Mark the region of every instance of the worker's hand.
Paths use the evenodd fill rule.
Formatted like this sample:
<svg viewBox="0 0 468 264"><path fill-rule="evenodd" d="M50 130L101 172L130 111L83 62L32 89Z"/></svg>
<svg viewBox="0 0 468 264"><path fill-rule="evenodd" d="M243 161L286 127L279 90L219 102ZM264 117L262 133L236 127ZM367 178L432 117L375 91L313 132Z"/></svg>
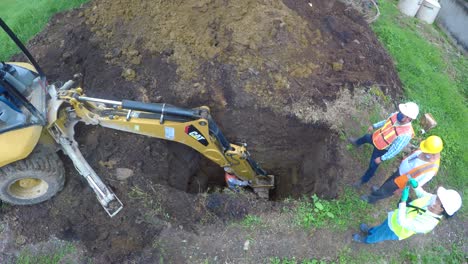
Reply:
<svg viewBox="0 0 468 264"><path fill-rule="evenodd" d="M382 162L381 157L377 157L374 161L376 164L380 164Z"/></svg>
<svg viewBox="0 0 468 264"><path fill-rule="evenodd" d="M373 125L370 125L368 128L367 132L370 133L374 130Z"/></svg>
<svg viewBox="0 0 468 264"><path fill-rule="evenodd" d="M409 185L413 188L417 188L418 186L418 182L414 179L412 178L408 180Z"/></svg>
<svg viewBox="0 0 468 264"><path fill-rule="evenodd" d="M407 186L403 189L402 193L401 200L401 202L406 202L408 200L410 188L409 186Z"/></svg>

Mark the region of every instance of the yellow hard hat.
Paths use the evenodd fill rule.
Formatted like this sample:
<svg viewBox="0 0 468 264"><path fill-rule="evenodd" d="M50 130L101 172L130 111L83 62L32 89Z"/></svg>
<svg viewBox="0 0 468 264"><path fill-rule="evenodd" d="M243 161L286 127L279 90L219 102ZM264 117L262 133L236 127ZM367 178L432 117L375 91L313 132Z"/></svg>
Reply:
<svg viewBox="0 0 468 264"><path fill-rule="evenodd" d="M420 149L425 153L434 154L439 153L442 151L443 147L443 143L441 138L437 136L430 136L425 140L423 140L420 144Z"/></svg>

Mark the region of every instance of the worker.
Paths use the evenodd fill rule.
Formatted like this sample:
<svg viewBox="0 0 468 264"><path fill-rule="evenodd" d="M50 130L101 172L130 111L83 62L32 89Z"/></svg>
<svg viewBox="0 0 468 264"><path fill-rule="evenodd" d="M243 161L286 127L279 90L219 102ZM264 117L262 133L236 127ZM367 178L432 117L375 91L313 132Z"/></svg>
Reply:
<svg viewBox="0 0 468 264"><path fill-rule="evenodd" d="M414 179L418 184L418 192L422 191L422 186L428 182L437 174L440 164L440 153L443 148L443 143L441 138L437 136L431 136L424 140L420 144L420 148L404 159L397 170L384 182L380 188L373 186L373 190L371 194L362 196L361 199L370 203L374 203L382 199L392 196L396 191L401 190L405 187L409 179Z"/></svg>
<svg viewBox="0 0 468 264"><path fill-rule="evenodd" d="M228 187L230 189L234 191L239 192L238 186L239 187L243 187L251 185L249 181L244 181L239 179L234 175L226 172L225 175L225 180Z"/></svg>
<svg viewBox="0 0 468 264"><path fill-rule="evenodd" d="M380 163L390 159L397 155L410 141L414 136L414 131L412 127L411 121L417 118L419 112L419 108L417 104L413 102L407 102L409 103L399 104L399 112L393 113L386 119L369 126L368 133L358 139L352 138L348 138L349 142L356 146L360 146L365 143L372 144L374 147L371 157L368 169L364 174L353 186L360 187L371 179L375 173ZM375 129L377 129L373 134L369 134Z"/></svg>
<svg viewBox="0 0 468 264"><path fill-rule="evenodd" d="M418 233L424 234L432 231L444 216L449 217L459 210L462 204L462 199L458 192L454 190L448 190L443 187L438 187L436 196L425 192L417 192L416 194L419 198L407 204L410 189L408 185L403 191L399 208L392 212L389 212L388 217L381 225L371 228L364 224L360 224L360 230L368 235L362 236L359 234L353 234L353 240L359 242L370 244L376 243L387 240L402 240ZM412 178L410 181L414 181Z"/></svg>

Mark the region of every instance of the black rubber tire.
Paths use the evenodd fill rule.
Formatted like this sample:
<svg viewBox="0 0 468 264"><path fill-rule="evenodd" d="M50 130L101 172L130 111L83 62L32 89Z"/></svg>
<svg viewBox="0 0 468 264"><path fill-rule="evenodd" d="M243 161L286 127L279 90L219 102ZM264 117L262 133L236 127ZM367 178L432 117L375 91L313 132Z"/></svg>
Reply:
<svg viewBox="0 0 468 264"><path fill-rule="evenodd" d="M41 146L37 146L33 152L26 158L0 168L0 199L7 203L17 205L30 205L40 203L50 199L56 194L63 189L65 181L65 172L63 164L56 152L45 147ZM43 184L39 193L41 193L30 197L19 197L12 194L12 191L15 183L22 179L26 179L27 178L33 178L39 180Z"/></svg>

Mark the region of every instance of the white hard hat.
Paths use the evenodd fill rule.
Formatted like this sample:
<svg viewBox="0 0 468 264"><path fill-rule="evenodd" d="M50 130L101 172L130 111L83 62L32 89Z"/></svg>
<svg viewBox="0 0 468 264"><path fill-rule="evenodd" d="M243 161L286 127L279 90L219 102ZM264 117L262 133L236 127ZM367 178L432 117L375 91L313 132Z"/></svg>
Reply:
<svg viewBox="0 0 468 264"><path fill-rule="evenodd" d="M439 198L446 213L451 216L452 215L461 208L462 203L462 199L460 195L457 191L453 190L448 190L443 187L439 187L437 190L437 195Z"/></svg>
<svg viewBox="0 0 468 264"><path fill-rule="evenodd" d="M409 103L399 104L399 108L400 112L409 117L412 119L416 119L419 113L419 108L417 104L413 102L407 102Z"/></svg>

